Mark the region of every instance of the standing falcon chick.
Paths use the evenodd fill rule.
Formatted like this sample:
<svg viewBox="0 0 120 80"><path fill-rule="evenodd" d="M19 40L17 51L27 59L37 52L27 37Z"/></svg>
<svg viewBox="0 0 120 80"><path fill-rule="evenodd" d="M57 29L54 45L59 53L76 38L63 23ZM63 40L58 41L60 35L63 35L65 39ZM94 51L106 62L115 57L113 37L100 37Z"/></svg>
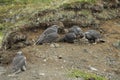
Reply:
<svg viewBox="0 0 120 80"><path fill-rule="evenodd" d="M19 72L27 70L26 69L26 58L23 54L22 51L21 51L17 52L17 53L12 62L12 69L15 74L19 73Z"/></svg>

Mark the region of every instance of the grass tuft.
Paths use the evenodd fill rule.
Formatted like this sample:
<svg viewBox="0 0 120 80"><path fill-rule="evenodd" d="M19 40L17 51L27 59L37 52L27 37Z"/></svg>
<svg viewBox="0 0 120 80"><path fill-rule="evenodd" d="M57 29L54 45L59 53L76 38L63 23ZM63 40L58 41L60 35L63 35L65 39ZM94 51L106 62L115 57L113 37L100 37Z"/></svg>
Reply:
<svg viewBox="0 0 120 80"><path fill-rule="evenodd" d="M97 74L88 73L78 70L72 70L69 75L69 77L76 78L76 77L85 78L83 79L87 80L91 78L94 78L96 80L107 80L107 79L101 76L95 75Z"/></svg>

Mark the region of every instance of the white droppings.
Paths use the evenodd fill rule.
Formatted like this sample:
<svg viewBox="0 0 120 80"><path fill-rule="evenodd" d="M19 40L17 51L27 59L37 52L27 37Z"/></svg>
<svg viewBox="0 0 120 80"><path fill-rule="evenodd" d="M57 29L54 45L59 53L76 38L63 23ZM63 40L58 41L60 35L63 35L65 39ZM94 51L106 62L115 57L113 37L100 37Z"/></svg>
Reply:
<svg viewBox="0 0 120 80"><path fill-rule="evenodd" d="M44 73L39 73L40 76L44 76L46 74Z"/></svg>
<svg viewBox="0 0 120 80"><path fill-rule="evenodd" d="M99 70L91 66L89 66L90 70L94 71L98 71Z"/></svg>

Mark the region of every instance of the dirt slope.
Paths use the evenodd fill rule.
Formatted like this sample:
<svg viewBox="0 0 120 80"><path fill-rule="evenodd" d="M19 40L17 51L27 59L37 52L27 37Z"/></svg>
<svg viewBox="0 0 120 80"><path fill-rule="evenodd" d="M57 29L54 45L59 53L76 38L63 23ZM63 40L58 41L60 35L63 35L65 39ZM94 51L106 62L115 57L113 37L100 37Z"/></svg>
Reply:
<svg viewBox="0 0 120 80"><path fill-rule="evenodd" d="M28 63L27 71L20 73L13 77L8 77L9 72L8 74L7 72L4 74L0 75L0 80L75 80L77 79L69 78L66 76L71 69L79 69L88 72L96 73L96 74L104 76L110 79L111 80L120 80L120 51L111 45L119 40L120 40L120 19L118 19L116 20L108 21L101 25L101 30L104 30L104 39L107 41L104 43L95 44L77 43L73 44L63 43L58 43L60 46L57 48L50 47L50 45L48 44L37 46L34 45L23 48L22 50L27 57ZM29 32L29 35L31 35L31 38L36 37L32 34L34 33ZM90 66L95 68L98 70L96 71L92 70L91 71ZM40 32L36 32L37 37ZM5 67L8 69L9 69L9 67ZM85 31L88 29L84 29ZM11 51L7 52L10 53L10 52ZM9 64L8 66L10 66Z"/></svg>

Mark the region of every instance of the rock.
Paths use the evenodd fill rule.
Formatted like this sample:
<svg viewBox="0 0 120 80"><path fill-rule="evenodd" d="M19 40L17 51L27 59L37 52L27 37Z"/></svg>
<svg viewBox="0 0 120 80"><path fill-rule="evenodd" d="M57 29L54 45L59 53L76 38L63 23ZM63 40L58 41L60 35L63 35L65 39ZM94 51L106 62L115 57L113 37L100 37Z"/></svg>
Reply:
<svg viewBox="0 0 120 80"><path fill-rule="evenodd" d="M54 43L49 45L51 46L49 47L54 48L58 48L60 45L56 43Z"/></svg>
<svg viewBox="0 0 120 80"><path fill-rule="evenodd" d="M89 53L89 52L87 49L83 49L84 54L85 53Z"/></svg>
<svg viewBox="0 0 120 80"><path fill-rule="evenodd" d="M50 44L50 47L54 48L56 46L54 44Z"/></svg>
<svg viewBox="0 0 120 80"><path fill-rule="evenodd" d="M45 62L48 60L46 59L42 60Z"/></svg>
<svg viewBox="0 0 120 80"><path fill-rule="evenodd" d="M99 70L91 66L89 66L89 69L93 71L97 71Z"/></svg>
<svg viewBox="0 0 120 80"><path fill-rule="evenodd" d="M65 67L61 66L62 69Z"/></svg>
<svg viewBox="0 0 120 80"><path fill-rule="evenodd" d="M45 76L45 73L39 73L40 76Z"/></svg>
<svg viewBox="0 0 120 80"><path fill-rule="evenodd" d="M12 49L15 45L18 45L19 46L19 42L20 43L24 44L24 45L23 45L19 47L23 47L25 46L25 44L24 42L27 40L27 36L24 34L18 31L11 31L7 32L3 38L2 43L2 49L6 49L4 50L8 49Z"/></svg>
<svg viewBox="0 0 120 80"><path fill-rule="evenodd" d="M120 49L120 41L118 41L112 44L115 48Z"/></svg>
<svg viewBox="0 0 120 80"><path fill-rule="evenodd" d="M62 59L62 56L60 54L58 57L57 55L58 59Z"/></svg>

